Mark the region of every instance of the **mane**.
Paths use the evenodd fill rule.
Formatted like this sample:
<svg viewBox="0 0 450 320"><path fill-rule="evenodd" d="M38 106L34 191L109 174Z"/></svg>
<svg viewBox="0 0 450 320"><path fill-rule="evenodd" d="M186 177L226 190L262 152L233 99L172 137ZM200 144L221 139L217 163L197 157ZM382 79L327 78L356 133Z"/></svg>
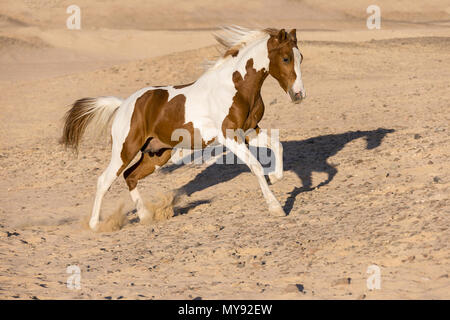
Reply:
<svg viewBox="0 0 450 320"><path fill-rule="evenodd" d="M233 56L238 53L240 49L252 43L263 39L269 34L273 33L275 29L270 29L254 30L235 25L230 26L226 26L220 28L222 29L217 33L213 34L216 40L222 48L222 56L216 61L212 63L212 70L218 66L229 56Z"/></svg>

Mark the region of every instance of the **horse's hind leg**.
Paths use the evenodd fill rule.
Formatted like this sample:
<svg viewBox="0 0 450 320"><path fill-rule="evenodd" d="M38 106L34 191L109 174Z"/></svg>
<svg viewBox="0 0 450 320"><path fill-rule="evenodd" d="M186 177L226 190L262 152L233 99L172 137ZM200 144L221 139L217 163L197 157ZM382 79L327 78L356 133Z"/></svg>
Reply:
<svg viewBox="0 0 450 320"><path fill-rule="evenodd" d="M97 189L93 208L92 213L90 220L89 225L92 230L96 230L98 228L102 198L115 180L123 171L128 165L139 151L138 147L125 143L121 146L113 141L113 145L111 159L109 164L105 171L99 176L97 183ZM125 156L125 159L121 158Z"/></svg>
<svg viewBox="0 0 450 320"><path fill-rule="evenodd" d="M98 226L99 222L101 205L102 199L105 194L112 184L117 177L117 171L119 171L122 165L122 161L119 154L115 154L113 151L110 162L108 166L104 172L100 175L97 181L97 187L95 199L90 220L89 225L92 230L96 230Z"/></svg>
<svg viewBox="0 0 450 320"><path fill-rule="evenodd" d="M142 153L140 160L124 172L124 177L129 188L131 198L136 205L137 213L141 221L149 216L149 212L148 212L138 191L137 186L138 180L142 179L154 172L157 166L162 166L170 159L171 155L171 149L163 149L156 153L149 154L147 153Z"/></svg>

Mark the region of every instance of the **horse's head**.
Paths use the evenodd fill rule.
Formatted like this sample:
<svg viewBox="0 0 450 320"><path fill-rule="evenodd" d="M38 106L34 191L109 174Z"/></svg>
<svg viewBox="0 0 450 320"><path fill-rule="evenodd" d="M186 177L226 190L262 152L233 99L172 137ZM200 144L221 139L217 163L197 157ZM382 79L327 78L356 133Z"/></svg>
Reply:
<svg viewBox="0 0 450 320"><path fill-rule="evenodd" d="M283 90L289 94L293 102L300 103L306 96L306 94L302 80L300 65L303 59L303 57L299 50L297 45L296 30L294 29L288 33L283 29L279 30L271 30L268 42L269 68L269 74L273 76L279 83Z"/></svg>

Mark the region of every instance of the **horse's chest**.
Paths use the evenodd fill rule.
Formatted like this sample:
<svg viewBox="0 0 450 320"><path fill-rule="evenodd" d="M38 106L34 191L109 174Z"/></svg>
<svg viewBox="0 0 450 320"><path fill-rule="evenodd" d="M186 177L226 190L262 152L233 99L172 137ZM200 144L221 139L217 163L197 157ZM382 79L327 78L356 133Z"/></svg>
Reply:
<svg viewBox="0 0 450 320"><path fill-rule="evenodd" d="M242 88L245 81L225 87L221 87L220 90L205 90L205 93L198 92L187 94L186 109L186 122L192 122L195 128L199 130L203 140L209 141L221 134L226 135L226 130L232 130L241 129L245 131L256 127L264 113L264 108L259 89L256 85L251 91L248 87Z"/></svg>
<svg viewBox="0 0 450 320"><path fill-rule="evenodd" d="M222 131L225 136L227 130L234 130L241 129L245 131L255 128L259 122L262 118L264 113L264 106L261 97L258 95L251 103L237 96L233 99L233 103L229 110L228 115L224 119L222 123Z"/></svg>
<svg viewBox="0 0 450 320"><path fill-rule="evenodd" d="M264 104L263 104L261 96L259 96L258 99L250 109L249 114L244 125L244 130L252 129L256 127L261 120L264 114Z"/></svg>

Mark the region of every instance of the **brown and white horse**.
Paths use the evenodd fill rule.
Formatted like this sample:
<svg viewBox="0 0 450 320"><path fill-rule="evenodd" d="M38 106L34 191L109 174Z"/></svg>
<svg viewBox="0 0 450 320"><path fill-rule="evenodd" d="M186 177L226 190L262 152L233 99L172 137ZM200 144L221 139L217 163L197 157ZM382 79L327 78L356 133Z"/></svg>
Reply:
<svg viewBox="0 0 450 320"><path fill-rule="evenodd" d="M195 82L181 86L147 87L139 90L124 100L114 97L85 98L76 101L66 115L62 141L67 146L77 149L86 127L90 124L98 131L103 130L112 120L112 153L109 165L98 179L96 196L89 224L92 230L98 229L102 198L116 178L123 172L132 199L136 206L138 216L142 220L149 214L136 187L139 180L154 172L156 167L164 165L171 157L172 150L179 142L172 139L173 132L178 129L187 130L191 135L200 134L202 142L200 147L204 147L214 141L226 147L245 163L257 177L263 194L271 211L280 215L286 215L268 186L262 166L248 148L246 142L251 146L258 146L258 141L268 141L266 146L274 151L276 163L275 170L268 175L272 183L283 177L282 146L278 141L275 146L270 144L271 138L259 139L256 135L245 141L228 136L227 131L240 129L244 131L251 129L258 135L265 135L264 131L259 129L258 124L264 113L264 106L261 94L261 88L264 81L269 74L275 78L283 90L290 95L292 101L298 103L306 96L302 80L300 67L302 56L297 46L296 29L287 32L283 29L250 30L239 27L226 27L222 35L216 35L216 39L226 48L225 54ZM141 151L140 160L127 169L133 159ZM193 138L189 145L195 149Z"/></svg>

